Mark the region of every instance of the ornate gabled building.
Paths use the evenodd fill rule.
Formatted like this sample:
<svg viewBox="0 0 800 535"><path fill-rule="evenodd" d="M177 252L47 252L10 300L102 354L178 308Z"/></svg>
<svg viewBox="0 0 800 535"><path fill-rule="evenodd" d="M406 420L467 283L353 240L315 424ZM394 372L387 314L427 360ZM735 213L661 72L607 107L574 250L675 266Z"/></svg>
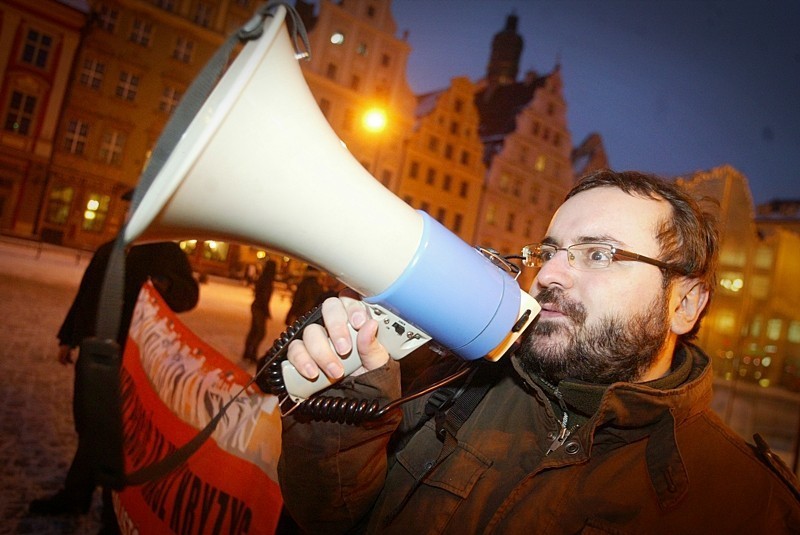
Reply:
<svg viewBox="0 0 800 535"><path fill-rule="evenodd" d="M522 41L516 33L517 16L509 15L505 28L494 39L486 78L482 81L474 99L480 118L480 137L484 145L483 161L488 168L476 231L476 243L495 249L504 254L517 254L522 245L538 240L544 235L550 218L574 182L570 157L572 148L567 122L560 67L545 75L527 74L523 80L515 81Z"/></svg>
<svg viewBox="0 0 800 535"><path fill-rule="evenodd" d="M468 243L472 243L486 170L481 158L483 147L478 135L479 117L473 103L475 85L463 76L451 80L450 86L446 89L418 97L415 128L409 135L403 164L400 170L400 182L397 194L411 206L427 212Z"/></svg>
<svg viewBox="0 0 800 535"><path fill-rule="evenodd" d="M391 2L382 0L354 0L342 1L320 0L317 15L309 3L300 0L297 4L308 30L311 52L310 61L301 63L306 80L319 105L335 132L367 170L389 189L396 190L398 185L398 174L407 137L413 125L416 100L406 80L405 73L411 47L406 41L395 36L397 29L391 10ZM384 114L386 126L372 131L363 125L364 114L374 109ZM309 140L313 140L314 132L308 132Z"/></svg>

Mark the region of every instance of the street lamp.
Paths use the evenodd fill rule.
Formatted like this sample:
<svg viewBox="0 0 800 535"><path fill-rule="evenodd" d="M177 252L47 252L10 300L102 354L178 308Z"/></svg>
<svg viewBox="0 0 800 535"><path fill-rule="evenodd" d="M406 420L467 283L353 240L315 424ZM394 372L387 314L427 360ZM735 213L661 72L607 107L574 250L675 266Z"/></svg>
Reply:
<svg viewBox="0 0 800 535"><path fill-rule="evenodd" d="M375 106L367 109L362 118L362 125L366 131L379 137L375 143L375 147L372 165L370 167L369 171L376 179L380 180L379 174L379 168L380 154L382 146L382 135L387 126L388 122L387 113L385 109L380 107Z"/></svg>

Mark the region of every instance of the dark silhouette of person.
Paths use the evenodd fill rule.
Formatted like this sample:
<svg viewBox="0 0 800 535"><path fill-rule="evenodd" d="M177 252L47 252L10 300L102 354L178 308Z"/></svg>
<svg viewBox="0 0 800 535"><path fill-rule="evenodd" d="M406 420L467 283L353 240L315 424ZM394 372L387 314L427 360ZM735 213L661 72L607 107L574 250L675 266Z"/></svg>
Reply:
<svg viewBox="0 0 800 535"><path fill-rule="evenodd" d="M125 262L125 283L120 326L117 337L120 347L124 348L136 301L142 285L149 279L173 311L184 312L196 306L199 296L199 287L186 256L177 244L172 242L160 242L133 246L127 252ZM95 454L87 445L87 438L82 436L88 427L81 414L82 398L86 393L81 391L76 380L73 396L73 413L78 440L77 450L67 473L63 488L53 496L32 501L28 511L34 515L84 514L90 509L93 494L98 484L95 478L93 458ZM84 339L94 336L103 281L114 242L110 241L100 246L93 256L84 274L75 298L57 335L59 341L58 362L64 365L72 364L74 351ZM114 533L118 531L109 489L103 487L103 533Z"/></svg>
<svg viewBox="0 0 800 535"><path fill-rule="evenodd" d="M295 291L292 303L286 317L285 325L290 325L296 321L299 317L305 314L320 303L320 298L325 291L318 279L319 271L312 266L308 266L305 271L303 278L298 285Z"/></svg>
<svg viewBox="0 0 800 535"><path fill-rule="evenodd" d="M266 334L266 325L271 316L269 309L269 304L273 291L274 281L276 273L276 263L272 260L268 260L265 264L261 274L255 282L254 291L254 297L251 307L251 323L249 331L246 337L243 358L247 361L256 362L258 358L258 350L259 346Z"/></svg>

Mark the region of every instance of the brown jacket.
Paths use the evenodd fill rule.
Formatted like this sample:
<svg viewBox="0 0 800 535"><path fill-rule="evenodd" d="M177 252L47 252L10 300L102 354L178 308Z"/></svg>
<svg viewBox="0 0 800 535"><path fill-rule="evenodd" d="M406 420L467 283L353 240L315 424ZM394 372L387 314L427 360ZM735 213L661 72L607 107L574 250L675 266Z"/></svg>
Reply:
<svg viewBox="0 0 800 535"><path fill-rule="evenodd" d="M683 348L694 362L689 380L674 390L655 390L643 385L620 383L609 386L595 415L549 455L545 455L559 429L559 420L541 390L507 364L500 380L487 394L458 432L458 447L418 484L417 480L438 457L443 445L436 435L436 419L428 419L395 456L386 456L387 443L401 420L397 412L379 422L360 426L299 422L290 416L284 422L284 444L278 472L287 508L303 528L313 533L357 532L419 534L522 533L667 533L671 534L746 533L800 533L800 505L787 484L747 444L724 425L709 408L712 378L708 358L695 348ZM347 382L344 388L363 397L396 398L399 393L396 362ZM404 424L396 433L403 433L421 419L424 400L404 405Z"/></svg>

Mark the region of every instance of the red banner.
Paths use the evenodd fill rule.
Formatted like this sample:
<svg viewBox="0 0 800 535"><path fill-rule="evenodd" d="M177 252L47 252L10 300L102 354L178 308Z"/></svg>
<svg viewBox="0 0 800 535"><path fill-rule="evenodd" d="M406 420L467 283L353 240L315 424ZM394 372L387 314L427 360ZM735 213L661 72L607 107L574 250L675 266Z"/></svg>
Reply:
<svg viewBox="0 0 800 535"><path fill-rule="evenodd" d="M115 495L115 510L123 533L240 534L274 534L282 502L277 482L276 466L280 450L280 420L276 397L265 395L254 385L241 394L230 407L213 434L186 463L167 475L139 486L127 487ZM140 293L123 358L122 393L126 464L128 473L162 458L190 440L249 382L251 376L206 344L187 328L167 306L152 285L146 284Z"/></svg>

